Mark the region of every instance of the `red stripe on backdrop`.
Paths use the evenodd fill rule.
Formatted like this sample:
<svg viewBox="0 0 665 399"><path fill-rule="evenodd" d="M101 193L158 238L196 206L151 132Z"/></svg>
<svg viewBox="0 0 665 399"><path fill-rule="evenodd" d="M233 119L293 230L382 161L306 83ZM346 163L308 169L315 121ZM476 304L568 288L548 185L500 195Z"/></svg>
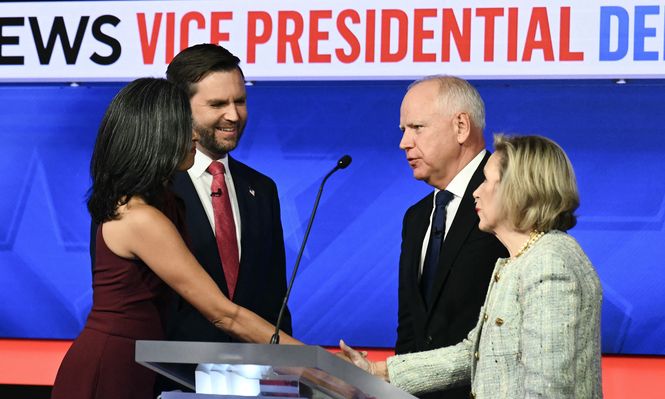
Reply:
<svg viewBox="0 0 665 399"><path fill-rule="evenodd" d="M0 384L45 386L52 385L59 365L65 353L72 341L0 339ZM665 397L665 357L653 356L621 356L607 355L602 358L603 388L605 399L615 399L653 397ZM394 353L391 349L357 348L368 352L368 357L372 360L382 360ZM326 348L334 353L337 348Z"/></svg>
<svg viewBox="0 0 665 399"><path fill-rule="evenodd" d="M0 384L19 385L52 385L59 365L65 353L71 345L71 341L43 340L0 339Z"/></svg>

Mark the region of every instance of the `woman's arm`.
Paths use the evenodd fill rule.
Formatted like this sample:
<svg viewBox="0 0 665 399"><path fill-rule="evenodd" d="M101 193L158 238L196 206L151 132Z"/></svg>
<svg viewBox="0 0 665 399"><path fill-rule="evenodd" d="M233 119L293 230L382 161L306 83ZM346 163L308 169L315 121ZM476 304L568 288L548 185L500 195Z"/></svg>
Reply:
<svg viewBox="0 0 665 399"><path fill-rule="evenodd" d="M200 265L189 250L172 222L162 213L154 207L140 203L130 203L121 214L121 219L103 224L103 236L108 247L119 256L130 258L139 258L149 266L161 279L198 310L217 327L243 341L258 343L268 343L274 331L274 326L252 312L232 302L225 297L217 285ZM302 344L285 333L280 333L281 343L288 344Z"/></svg>
<svg viewBox="0 0 665 399"><path fill-rule="evenodd" d="M345 359L371 374L390 382L394 385L412 394L416 395L461 385L470 381L473 343L478 335L480 322L469 333L466 339L455 345L428 351L398 355L390 357L385 361L374 362L367 360L364 354L351 348L341 339L340 348Z"/></svg>
<svg viewBox="0 0 665 399"><path fill-rule="evenodd" d="M455 345L427 351L393 356L387 359L387 373L392 384L412 394L416 395L462 385L470 382L473 346L478 333L479 323L471 331L464 340Z"/></svg>

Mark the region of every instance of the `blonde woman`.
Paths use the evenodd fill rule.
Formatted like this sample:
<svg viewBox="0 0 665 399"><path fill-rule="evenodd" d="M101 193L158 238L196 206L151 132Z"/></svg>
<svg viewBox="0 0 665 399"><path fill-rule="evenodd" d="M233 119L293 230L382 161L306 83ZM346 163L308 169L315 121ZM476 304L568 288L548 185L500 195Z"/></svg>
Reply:
<svg viewBox="0 0 665 399"><path fill-rule="evenodd" d="M369 362L358 352L341 343L342 350L356 365L416 395L443 388L471 382L473 398L516 398L535 397L558 398L601 398L600 335L601 286L595 270L575 239L566 233L577 222L574 213L579 204L575 175L569 160L561 148L551 140L537 136L508 137L497 134L494 141L495 151L484 168L485 180L474 193L480 229L495 234L508 250L511 257L497 260L486 298L476 326L463 341L455 345L431 351L394 356L383 362Z"/></svg>

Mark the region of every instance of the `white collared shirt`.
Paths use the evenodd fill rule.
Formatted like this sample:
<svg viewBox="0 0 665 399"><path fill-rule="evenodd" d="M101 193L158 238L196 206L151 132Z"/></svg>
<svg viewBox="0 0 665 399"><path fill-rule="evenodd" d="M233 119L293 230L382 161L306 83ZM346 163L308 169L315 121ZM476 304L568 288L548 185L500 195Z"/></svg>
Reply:
<svg viewBox="0 0 665 399"><path fill-rule="evenodd" d="M206 171L208 167L213 161L211 158L197 149L193 166L187 171L193 183L207 216L213 232L215 232L215 223L211 197L212 175ZM224 165L225 171L224 175L226 187L230 200L235 225L239 256L241 256L241 222L238 202L232 176L230 172L228 161L228 156L224 154L224 157L217 160Z"/></svg>
<svg viewBox="0 0 665 399"><path fill-rule="evenodd" d="M446 220L444 236L444 241L452 224L461 203L462 198L473 175L485 156L486 150L483 150L471 160L452 180L445 189L454 195L453 199L449 202L446 208ZM421 255L419 264L420 268L420 275L422 271L429 241L434 210L436 194L441 190L435 188L429 226L425 235L421 251Z"/></svg>

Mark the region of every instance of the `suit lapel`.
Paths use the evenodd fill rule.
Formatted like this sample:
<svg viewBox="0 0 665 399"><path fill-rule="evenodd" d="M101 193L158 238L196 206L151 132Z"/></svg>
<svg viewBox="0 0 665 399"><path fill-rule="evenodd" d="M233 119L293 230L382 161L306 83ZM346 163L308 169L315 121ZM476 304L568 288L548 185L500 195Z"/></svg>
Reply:
<svg viewBox="0 0 665 399"><path fill-rule="evenodd" d="M444 240L441 251L439 266L434 281L431 295L435 298L439 296L442 289L456 259L470 232L478 225L479 221L478 217L475 211L475 202L473 198L473 191L484 181L483 169L491 153L487 152L483 159L471 178L463 196L455 217L447 235Z"/></svg>
<svg viewBox="0 0 665 399"><path fill-rule="evenodd" d="M411 242L409 246L413 249L410 258L411 267L410 270L410 284L412 292L416 293L417 301L419 308L426 309L426 305L422 296L419 283L420 275L420 262L422 254L423 246L428 244L423 242L426 233L430 223L430 219L433 206L433 192L420 202L422 203L415 209L415 214L413 218L413 226L411 230L413 233L408 235Z"/></svg>
<svg viewBox="0 0 665 399"><path fill-rule="evenodd" d="M255 203L253 200L255 195L250 194L254 190L250 186L242 168L241 164L229 156L228 159L230 172L232 175L240 215L241 235L240 241L241 253L240 266L236 288L236 292L240 291L241 281L243 277L243 269L246 273L247 266L252 264L250 259L252 255L252 249L249 244L252 242L250 235L254 228L252 225L252 215L255 214Z"/></svg>
<svg viewBox="0 0 665 399"><path fill-rule="evenodd" d="M204 209L202 205L197 192L187 172L177 172L174 178L173 185L175 193L184 201L186 205L188 234L193 242L199 242L201 237L205 237L214 240L214 234Z"/></svg>
<svg viewBox="0 0 665 399"><path fill-rule="evenodd" d="M198 261L218 284L226 296L228 291L223 271L221 265L221 261L217 249L215 235L197 192L187 172L177 172L174 177L173 184L174 192L186 203L186 222L188 239L191 250L196 256Z"/></svg>

